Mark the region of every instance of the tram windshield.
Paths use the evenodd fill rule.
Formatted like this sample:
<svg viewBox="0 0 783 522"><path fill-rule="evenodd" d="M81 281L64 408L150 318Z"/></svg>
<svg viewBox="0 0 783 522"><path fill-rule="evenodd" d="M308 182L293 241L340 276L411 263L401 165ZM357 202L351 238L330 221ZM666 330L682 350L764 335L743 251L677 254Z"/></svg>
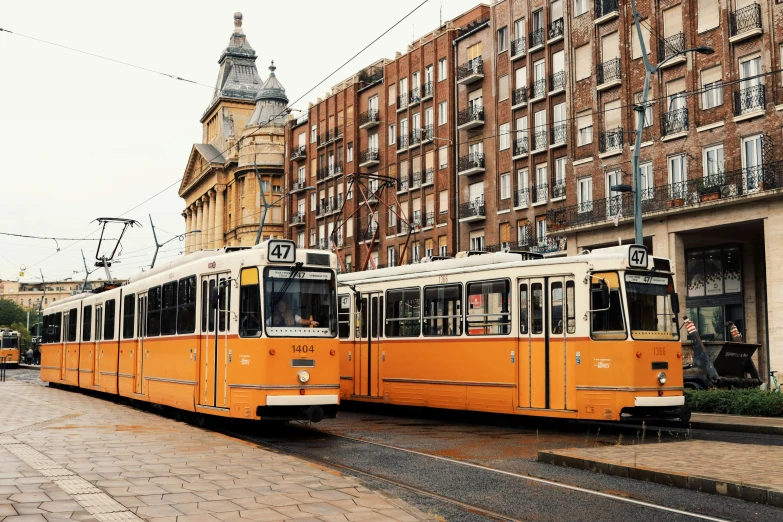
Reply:
<svg viewBox="0 0 783 522"><path fill-rule="evenodd" d="M672 309L673 285L671 276L665 275L653 275L649 273L626 273L625 278L628 301L628 311L631 334L634 339L675 340L679 339L679 332L676 315Z"/></svg>
<svg viewBox="0 0 783 522"><path fill-rule="evenodd" d="M264 273L264 312L266 330L268 335L277 337L290 335L320 337L335 337L337 327L336 306L335 275L332 271L304 269L267 268Z"/></svg>

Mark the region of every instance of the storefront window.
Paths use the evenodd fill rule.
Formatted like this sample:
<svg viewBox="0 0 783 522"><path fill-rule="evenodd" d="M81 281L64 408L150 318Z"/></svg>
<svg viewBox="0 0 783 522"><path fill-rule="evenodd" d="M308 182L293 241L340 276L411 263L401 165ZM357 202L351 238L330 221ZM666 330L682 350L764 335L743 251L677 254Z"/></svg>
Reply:
<svg viewBox="0 0 783 522"><path fill-rule="evenodd" d="M686 251L687 277L687 314L695 323L703 341L722 341L729 340L725 322L732 321L744 336L744 308L742 298L741 252L740 247L714 247L711 248Z"/></svg>

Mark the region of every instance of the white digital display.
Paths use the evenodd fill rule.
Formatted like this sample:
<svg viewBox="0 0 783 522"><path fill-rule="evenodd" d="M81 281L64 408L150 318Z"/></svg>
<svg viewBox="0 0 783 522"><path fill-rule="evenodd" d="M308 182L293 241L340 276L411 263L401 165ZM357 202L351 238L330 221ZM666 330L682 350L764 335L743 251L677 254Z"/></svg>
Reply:
<svg viewBox="0 0 783 522"><path fill-rule="evenodd" d="M668 285L669 281L667 277L657 277L644 275L634 274L626 274L625 277L626 282L645 284L650 284L666 286Z"/></svg>
<svg viewBox="0 0 783 522"><path fill-rule="evenodd" d="M309 280L314 280L331 281L331 273L327 272L318 272L298 271L294 277L294 279ZM289 270L277 269L270 269L267 273L269 278L280 279L287 279L291 276L291 272Z"/></svg>
<svg viewBox="0 0 783 522"><path fill-rule="evenodd" d="M648 262L648 255L646 247L639 245L631 245L629 248L629 266L635 268L647 268Z"/></svg>
<svg viewBox="0 0 783 522"><path fill-rule="evenodd" d="M296 260L296 245L293 241L287 240L269 240L267 247L267 257L270 262L289 263L294 263Z"/></svg>

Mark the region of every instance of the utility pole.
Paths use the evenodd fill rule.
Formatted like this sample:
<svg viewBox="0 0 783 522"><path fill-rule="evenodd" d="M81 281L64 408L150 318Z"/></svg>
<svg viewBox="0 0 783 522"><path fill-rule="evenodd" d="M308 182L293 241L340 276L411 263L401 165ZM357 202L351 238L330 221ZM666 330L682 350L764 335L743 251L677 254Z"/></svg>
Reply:
<svg viewBox="0 0 783 522"><path fill-rule="evenodd" d="M85 278L82 290L82 292L86 292L86 287L88 280L89 275L97 269L93 270L92 271L88 270L86 263L86 259L84 255L83 250L81 250L85 272Z"/></svg>

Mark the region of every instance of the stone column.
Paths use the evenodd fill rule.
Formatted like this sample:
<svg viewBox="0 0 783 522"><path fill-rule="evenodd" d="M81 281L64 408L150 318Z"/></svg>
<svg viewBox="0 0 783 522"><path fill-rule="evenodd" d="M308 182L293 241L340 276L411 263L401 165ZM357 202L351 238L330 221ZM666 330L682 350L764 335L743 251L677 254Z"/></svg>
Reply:
<svg viewBox="0 0 783 522"><path fill-rule="evenodd" d="M190 222L188 213L187 208L186 210L181 213L183 214L181 214L185 221L185 237L184 235L185 241L185 252L187 255L187 249L189 237L188 233L190 229Z"/></svg>
<svg viewBox="0 0 783 522"><path fill-rule="evenodd" d="M202 218L202 214L201 201L197 200L193 203L194 211L194 223L195 229L202 230L201 224ZM202 233L198 232L194 234L191 240L191 252L197 251L201 249L201 241Z"/></svg>
<svg viewBox="0 0 783 522"><path fill-rule="evenodd" d="M202 233L201 250L210 248L209 245L209 218L210 212L209 197L207 193L201 197L202 203Z"/></svg>
<svg viewBox="0 0 783 522"><path fill-rule="evenodd" d="M783 322L779 320L783 315L783 247L779 239L783 236L783 205L775 204L769 204L769 216L764 221L764 246L766 266L766 282L767 328L767 338L769 342L769 368L759 368L762 374L762 378L766 380L770 369L783 372Z"/></svg>
<svg viewBox="0 0 783 522"><path fill-rule="evenodd" d="M215 219L214 248L218 249L224 247L224 201L226 185L216 185L215 190Z"/></svg>
<svg viewBox="0 0 783 522"><path fill-rule="evenodd" d="M214 248L215 228L215 191L211 189L207 192L207 196L209 203L209 210L207 215L208 223L208 231L207 248L211 249Z"/></svg>

